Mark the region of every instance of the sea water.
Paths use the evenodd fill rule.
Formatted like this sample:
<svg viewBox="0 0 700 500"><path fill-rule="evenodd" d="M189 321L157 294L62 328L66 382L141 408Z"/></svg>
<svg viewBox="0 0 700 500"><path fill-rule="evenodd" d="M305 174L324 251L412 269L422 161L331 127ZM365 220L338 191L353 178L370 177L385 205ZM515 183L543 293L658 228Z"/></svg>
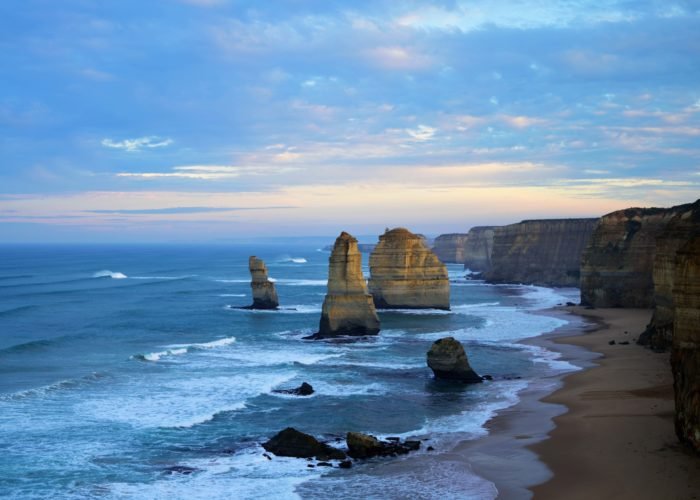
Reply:
<svg viewBox="0 0 700 500"><path fill-rule="evenodd" d="M0 495L15 498L327 498L330 490L344 497L494 498L496 487L458 463L446 462L425 476L395 472L405 457L357 462L352 469L309 468L307 460L264 456L260 444L288 425L341 446L346 431L425 439L422 450L411 455L413 461L449 452L459 441L484 437L486 422L499 410L514 405L525 386L575 368L544 349L518 344L518 340L552 331L565 322L537 311L577 297L577 290L516 286L495 286L465 279L461 266L450 266L452 310L397 310L380 312L382 330L378 336L343 342L304 340L317 329L326 286L329 253L320 250L327 242L201 246L0 246ZM450 335L464 343L474 369L495 379L474 385L436 383L424 360L433 341ZM251 304L248 264L250 254L264 259L282 302L279 311L254 311L235 308ZM297 387L305 380L317 391L310 398L278 394L273 390Z"/></svg>

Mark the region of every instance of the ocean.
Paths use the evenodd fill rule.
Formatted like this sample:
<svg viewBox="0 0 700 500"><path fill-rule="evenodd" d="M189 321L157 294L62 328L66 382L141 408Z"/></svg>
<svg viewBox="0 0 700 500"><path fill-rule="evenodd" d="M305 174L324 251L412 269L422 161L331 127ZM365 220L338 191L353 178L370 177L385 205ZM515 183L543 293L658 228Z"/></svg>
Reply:
<svg viewBox="0 0 700 500"><path fill-rule="evenodd" d="M382 329L379 336L343 343L302 339L317 330L326 286L329 253L320 250L332 241L311 240L251 245L75 246L0 246L0 496L22 499L151 498L173 499L262 498L495 498L497 487L462 464L449 462L439 469L407 474L393 473L402 462L447 453L460 441L484 438L486 422L500 410L518 403L518 392L576 368L550 351L517 341L555 330L566 321L538 312L568 300L578 301L578 290L512 285L496 286L466 279L460 265L450 265L452 311L422 310L380 311ZM356 462L351 469L308 467L307 460L264 456L260 444L288 425L333 443L350 431L424 439L422 449L408 456ZM495 378L480 385L436 383L424 359L433 340L453 335L464 344L474 370ZM282 310L253 311L234 308L252 303L247 265L250 254L264 259L276 284ZM272 390L296 387L306 380L316 391L310 398L278 394Z"/></svg>

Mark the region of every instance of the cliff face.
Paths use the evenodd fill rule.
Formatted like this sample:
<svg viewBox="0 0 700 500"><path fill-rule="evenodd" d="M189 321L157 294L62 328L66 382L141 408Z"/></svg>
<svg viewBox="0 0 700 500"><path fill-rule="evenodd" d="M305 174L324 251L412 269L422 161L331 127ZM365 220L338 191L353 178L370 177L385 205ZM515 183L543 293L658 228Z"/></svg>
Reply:
<svg viewBox="0 0 700 500"><path fill-rule="evenodd" d="M465 259L465 247L468 236L467 234L453 233L449 234L444 234L437 237L432 250L439 259L441 261L445 263L464 263Z"/></svg>
<svg viewBox="0 0 700 500"><path fill-rule="evenodd" d="M361 267L361 257L356 239L344 231L336 240L329 261L329 267L328 290L323 305L319 331L313 338L325 338L343 335L373 335L378 333L380 329L379 320L373 303L372 296L368 293Z"/></svg>
<svg viewBox="0 0 700 500"><path fill-rule="evenodd" d="M601 218L584 252L581 264L581 303L586 306L603 307L616 307L649 308L653 306L654 298L653 271L657 238L661 235L669 222L680 210L687 209L688 205L668 209L652 208L634 208L613 212Z"/></svg>
<svg viewBox="0 0 700 500"><path fill-rule="evenodd" d="M506 226L497 227L494 231L494 240L491 258L491 269L484 274L487 281L498 283L519 283L549 286L578 286L580 274L579 268L582 253L595 227L597 219L553 219L551 220L530 220Z"/></svg>
<svg viewBox="0 0 700 500"><path fill-rule="evenodd" d="M449 309L450 292L448 275L446 267L426 245L423 238L403 228L389 230L379 237L379 243L370 256L370 273L369 288L377 308L408 308L415 309L426 308Z"/></svg>
<svg viewBox="0 0 700 500"><path fill-rule="evenodd" d="M491 267L491 259L494 237L494 226L481 226L471 228L467 236L464 247L464 268L472 271L479 272L489 271Z"/></svg>
<svg viewBox="0 0 700 500"><path fill-rule="evenodd" d="M645 332L640 336L639 343L643 345L648 345L655 349L666 349L671 346L673 333L674 308L673 293L675 274L676 255L680 248L695 236L700 234L700 199L691 205L684 205L670 209L674 214L656 240L655 245L655 254L652 273L654 288L654 313L650 323Z"/></svg>
<svg viewBox="0 0 700 500"><path fill-rule="evenodd" d="M274 283L270 282L268 278L268 273L264 261L254 256L249 257L249 270L251 274L251 286L253 298L253 304L249 307L252 309L275 309L279 306L279 302Z"/></svg>
<svg viewBox="0 0 700 500"><path fill-rule="evenodd" d="M680 440L700 452L700 236L694 236L677 254L674 277L673 298L675 309L673 340L671 362L674 378L676 413L675 420L676 432Z"/></svg>

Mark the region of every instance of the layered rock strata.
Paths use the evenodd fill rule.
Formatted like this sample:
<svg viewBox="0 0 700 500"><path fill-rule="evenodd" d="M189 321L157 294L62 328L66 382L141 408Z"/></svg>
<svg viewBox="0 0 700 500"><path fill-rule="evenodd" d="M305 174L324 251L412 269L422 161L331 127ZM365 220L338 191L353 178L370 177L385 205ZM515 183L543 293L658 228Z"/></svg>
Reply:
<svg viewBox="0 0 700 500"><path fill-rule="evenodd" d="M471 367L468 361L466 353L461 343L452 337L448 337L437 340L433 343L427 354L427 363L433 372L435 377L441 379L454 380L471 383L481 382L482 378Z"/></svg>
<svg viewBox="0 0 700 500"><path fill-rule="evenodd" d="M249 259L249 269L251 276L251 286L253 298L253 304L248 308L253 309L277 309L279 305L278 297L276 292L275 285L268 278L268 273L264 261L252 255Z"/></svg>
<svg viewBox="0 0 700 500"><path fill-rule="evenodd" d="M495 227L491 226L480 226L471 228L468 233L464 248L464 267L474 272L485 272L491 270L491 257L493 248L494 234Z"/></svg>
<svg viewBox="0 0 700 500"><path fill-rule="evenodd" d="M346 232L342 232L335 242L329 261L328 290L323 305L319 331L311 338L327 338L345 335L360 336L377 334L380 329L380 323L374 305L372 297L368 292L361 266L361 255L358 249L357 240Z"/></svg>
<svg viewBox="0 0 700 500"><path fill-rule="evenodd" d="M670 209L675 213L656 240L652 274L654 289L654 312L650 323L645 331L640 337L638 343L649 346L656 350L665 350L671 346L673 333L674 309L673 295L676 255L679 249L695 236L700 235L700 200L690 205L684 205Z"/></svg>
<svg viewBox="0 0 700 500"><path fill-rule="evenodd" d="M653 273L657 238L662 234L670 220L680 211L687 210L688 205L668 209L658 208L631 208L610 213L600 219L583 254L581 262L581 304L587 306L606 307L652 308L654 302L654 286Z"/></svg>
<svg viewBox="0 0 700 500"><path fill-rule="evenodd" d="M449 310L450 304L450 286L446 267L428 247L422 237L402 228L396 228L385 232L379 239L377 246L370 256L370 271L369 290L372 295L377 308L423 309L430 308Z"/></svg>
<svg viewBox="0 0 700 500"><path fill-rule="evenodd" d="M455 233L439 235L435 240L432 250L439 260L445 263L458 263L463 264L465 260L465 248L468 237L468 234Z"/></svg>
<svg viewBox="0 0 700 500"><path fill-rule="evenodd" d="M597 218L578 219L525 220L519 223L498 227L494 231L493 245L490 270L484 273L485 280L495 283L517 283L547 286L578 286L580 278L580 266L581 256L596 226Z"/></svg>
<svg viewBox="0 0 700 500"><path fill-rule="evenodd" d="M676 407L675 424L676 432L680 440L700 452L700 236L695 236L681 248L677 255L674 275L673 298L675 308L671 362L674 378L675 401Z"/></svg>

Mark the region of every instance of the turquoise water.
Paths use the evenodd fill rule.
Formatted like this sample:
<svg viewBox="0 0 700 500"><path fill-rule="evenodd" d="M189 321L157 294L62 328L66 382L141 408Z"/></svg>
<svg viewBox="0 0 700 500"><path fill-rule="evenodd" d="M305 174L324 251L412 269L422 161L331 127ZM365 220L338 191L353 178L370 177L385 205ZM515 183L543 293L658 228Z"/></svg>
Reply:
<svg viewBox="0 0 700 500"><path fill-rule="evenodd" d="M459 266L451 266L452 311L381 311L382 331L378 337L343 343L302 340L317 328L325 289L328 253L319 251L327 241L300 244L240 246L0 246L0 493L17 498L327 498L330 485L349 496L366 497L367 471L379 472L383 485L406 486L406 479L389 473L400 458L358 464L351 470L309 469L305 460L265 458L259 444L287 425L332 441L352 430L383 436L420 436L440 454L462 439L477 439L485 434L484 423L498 410L516 403L518 390L572 366L557 361L555 354L514 343L519 339L544 333L562 325L562 320L536 314L536 310L570 299L577 291L515 286L492 286L464 280ZM425 354L433 341L449 334L464 342L474 369L496 380L472 386L435 383L425 363ZM258 312L230 308L251 303L247 263L249 254L263 258L277 286L283 310ZM467 488L474 498L489 498L495 491L491 484L462 470L458 481L448 482L442 495L464 498ZM278 395L272 389L297 387L304 380L317 390L309 399ZM190 475L167 473L173 465L195 468ZM423 496L418 483L410 488L416 498Z"/></svg>

